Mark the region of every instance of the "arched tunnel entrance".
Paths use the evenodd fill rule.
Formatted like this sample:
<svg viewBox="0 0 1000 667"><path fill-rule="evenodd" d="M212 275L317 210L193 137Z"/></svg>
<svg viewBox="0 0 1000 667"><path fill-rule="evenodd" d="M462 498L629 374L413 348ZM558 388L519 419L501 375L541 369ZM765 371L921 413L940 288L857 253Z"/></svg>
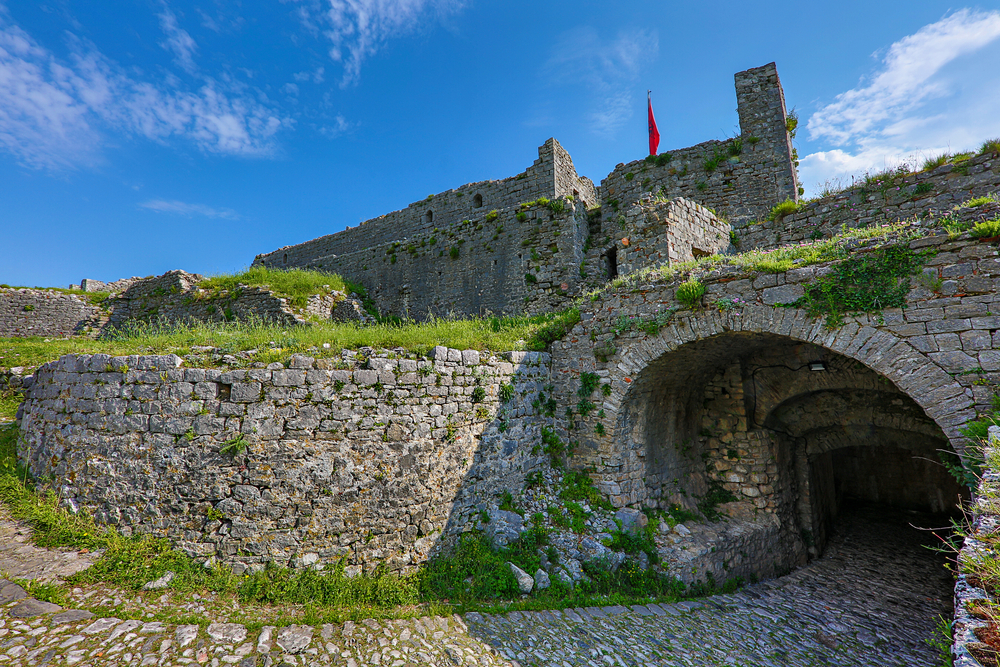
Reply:
<svg viewBox="0 0 1000 667"><path fill-rule="evenodd" d="M882 376L858 362L817 345L769 333L727 333L684 344L649 363L637 377L620 415L618 438L630 444L644 466L644 504L664 509L679 506L704 513L707 509L750 525L765 523L771 526L763 556L747 558L743 573L764 576L802 564L822 554L842 510L856 505L874 505L894 511L939 515L955 513L965 492L940 462L940 452L954 452L941 428L906 394ZM760 559L771 557L767 568Z"/></svg>

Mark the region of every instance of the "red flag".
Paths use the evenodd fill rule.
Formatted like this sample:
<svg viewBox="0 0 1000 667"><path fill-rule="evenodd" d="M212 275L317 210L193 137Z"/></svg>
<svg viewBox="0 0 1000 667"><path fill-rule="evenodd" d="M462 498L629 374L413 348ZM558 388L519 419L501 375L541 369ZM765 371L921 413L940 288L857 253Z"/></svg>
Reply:
<svg viewBox="0 0 1000 667"><path fill-rule="evenodd" d="M656 124L651 104L650 91L647 92L648 110L648 121L649 143L649 151L651 156L655 156L657 153L660 137Z"/></svg>

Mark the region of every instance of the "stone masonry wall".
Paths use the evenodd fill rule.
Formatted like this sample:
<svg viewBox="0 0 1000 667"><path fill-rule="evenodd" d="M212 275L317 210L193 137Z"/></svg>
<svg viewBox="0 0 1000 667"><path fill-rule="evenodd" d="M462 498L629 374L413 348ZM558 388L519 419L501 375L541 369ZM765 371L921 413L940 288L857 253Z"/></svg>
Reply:
<svg viewBox="0 0 1000 667"><path fill-rule="evenodd" d="M108 316L102 309L89 303L75 294L39 289L0 288L0 337L61 336L68 336L98 329Z"/></svg>
<svg viewBox="0 0 1000 667"><path fill-rule="evenodd" d="M537 313L547 312L560 307L580 292L583 281L580 270L584 241L588 233L587 214L581 202L568 200L552 200L558 210L544 205L525 207L518 206L493 212L483 211L477 217L439 226L405 240L364 249L350 254L318 260L311 268L337 273L362 282L382 312L420 319L430 316Z"/></svg>
<svg viewBox="0 0 1000 667"><path fill-rule="evenodd" d="M786 129L786 113L783 93L774 63L737 73L735 77L741 136L723 141L709 141L690 147L661 153L658 160L651 157L619 165L602 181L598 192L604 209L618 210L651 193L671 198L683 197L709 208L735 222L763 219L776 203L789 199L798 201L798 184L792 153L791 140Z"/></svg>
<svg viewBox="0 0 1000 667"><path fill-rule="evenodd" d="M1000 191L1000 155L984 154L972 158L959 165L947 164L928 171L905 175L867 187L859 185L827 197L804 203L801 210L773 221L766 220L766 213L755 220L747 219L733 224L742 250L757 248L767 249L835 235L845 226L850 228L871 226L905 219L929 217L939 218L964 201ZM989 209L981 209L985 215Z"/></svg>
<svg viewBox="0 0 1000 667"><path fill-rule="evenodd" d="M611 228L615 233L616 256L619 274L624 275L645 268L651 268L679 262L689 261L699 257L724 252L730 245L730 225L720 220L708 210L693 202L680 198L668 202L648 197L628 209Z"/></svg>
<svg viewBox="0 0 1000 667"><path fill-rule="evenodd" d="M400 571L425 560L445 536L461 529L478 501L502 488L521 489L525 475L544 461L526 445L539 436L533 403L550 375L548 354L514 352L503 358L482 358L478 352L435 348L432 359L399 356L385 351L345 352L340 360L294 356L289 364L234 371L182 367L177 356L65 356L40 368L29 383L21 413L19 453L36 477L59 479L57 491L69 506L89 508L98 520L124 530L170 537L192 556L221 559L238 567L260 568L267 562L297 567L346 559L352 571L371 570L381 563ZM500 385L512 385L513 400L501 405Z"/></svg>
<svg viewBox="0 0 1000 667"><path fill-rule="evenodd" d="M405 208L364 222L359 226L257 256L253 264L282 268L309 267L329 262L333 257L396 242L403 242L431 234L434 228L454 224L466 219L481 217L490 210L509 208L541 197L554 198L572 195L586 205L596 205L595 189L589 179L578 177L569 155L555 139L549 139L539 149L539 157L533 165L519 175L505 179L476 182L430 196Z"/></svg>

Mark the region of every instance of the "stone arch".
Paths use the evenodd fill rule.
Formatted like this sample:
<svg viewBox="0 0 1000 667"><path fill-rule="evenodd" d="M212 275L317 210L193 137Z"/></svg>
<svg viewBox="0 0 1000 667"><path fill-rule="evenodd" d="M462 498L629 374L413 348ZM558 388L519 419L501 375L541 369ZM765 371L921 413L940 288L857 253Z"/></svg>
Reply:
<svg viewBox="0 0 1000 667"><path fill-rule="evenodd" d="M432 224L434 219L434 215L432 210L427 210L424 215L424 220L425 224Z"/></svg>
<svg viewBox="0 0 1000 667"><path fill-rule="evenodd" d="M482 194L478 193L473 196L473 208L481 208L483 205L483 198Z"/></svg>
<svg viewBox="0 0 1000 667"><path fill-rule="evenodd" d="M582 437L587 465L594 466L598 483L616 504L667 508L679 503L694 508L722 487L740 501L728 503L725 512L754 526L768 513L781 534L770 534L767 548L783 555L790 567L821 551L842 493L863 493L866 487L849 474L863 457L877 455L926 478L925 487L940 490L924 504L929 512L953 507L961 490L936 460L939 448L962 452L963 438L957 429L975 415L973 396L948 373L900 336L880 328L853 323L832 331L800 310L747 305L741 313L702 311L672 320L655 335L632 334L614 340L617 354L606 370L612 393L602 405L607 438ZM905 483L859 499L907 504Z"/></svg>

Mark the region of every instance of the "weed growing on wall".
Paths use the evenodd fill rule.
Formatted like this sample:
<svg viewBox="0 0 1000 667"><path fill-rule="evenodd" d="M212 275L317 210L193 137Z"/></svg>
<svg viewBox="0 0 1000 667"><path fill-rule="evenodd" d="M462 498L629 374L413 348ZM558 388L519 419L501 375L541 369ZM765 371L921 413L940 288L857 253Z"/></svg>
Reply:
<svg viewBox="0 0 1000 667"><path fill-rule="evenodd" d="M846 315L857 313L876 313L888 308L905 308L906 296L909 289L909 278L919 271L925 258L924 254L914 253L907 245L893 245L888 247L876 249L863 255L853 256L834 266L830 272L806 285L804 295L790 305L804 309L813 317L825 315L827 328L835 328L841 326Z"/></svg>
<svg viewBox="0 0 1000 667"><path fill-rule="evenodd" d="M991 238L1000 236L1000 217L992 220L978 223L970 230L970 235L976 238Z"/></svg>
<svg viewBox="0 0 1000 667"><path fill-rule="evenodd" d="M789 199L774 206L771 210L768 216L768 220L773 221L780 221L785 216L796 212L801 209L801 205Z"/></svg>
<svg viewBox="0 0 1000 667"><path fill-rule="evenodd" d="M700 282L694 278L690 278L679 286L676 291L676 296L677 300L687 307L692 308L699 304L706 290L705 286Z"/></svg>

